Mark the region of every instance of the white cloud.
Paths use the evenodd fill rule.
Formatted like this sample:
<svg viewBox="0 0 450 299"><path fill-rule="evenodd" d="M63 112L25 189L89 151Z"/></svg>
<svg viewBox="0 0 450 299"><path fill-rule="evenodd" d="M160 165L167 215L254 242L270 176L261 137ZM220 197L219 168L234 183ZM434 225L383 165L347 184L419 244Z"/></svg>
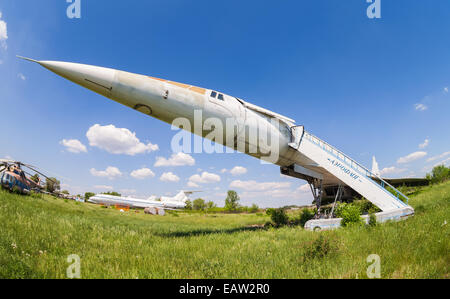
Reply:
<svg viewBox="0 0 450 299"><path fill-rule="evenodd" d="M311 188L310 188L309 184L304 184L302 185L296 189L296 191L303 192L311 192Z"/></svg>
<svg viewBox="0 0 450 299"><path fill-rule="evenodd" d="M119 190L122 195L125 196L129 195L130 194L135 194L137 191L134 189L121 189Z"/></svg>
<svg viewBox="0 0 450 299"><path fill-rule="evenodd" d="M187 184L188 187L192 187L195 188L201 187L199 185L193 182L189 181Z"/></svg>
<svg viewBox="0 0 450 299"><path fill-rule="evenodd" d="M193 175L189 178L189 182L191 182L197 184L206 184L220 182L221 180L220 176L219 175L207 172L203 172L201 175L197 174Z"/></svg>
<svg viewBox="0 0 450 299"><path fill-rule="evenodd" d="M222 168L220 172L222 173L226 173L227 171L226 167L225 169L224 167L223 170Z"/></svg>
<svg viewBox="0 0 450 299"><path fill-rule="evenodd" d="M94 187L95 189L104 190L113 190L113 187L112 186L104 185L95 185Z"/></svg>
<svg viewBox="0 0 450 299"><path fill-rule="evenodd" d="M443 89L445 93L448 93L449 91L448 87L444 87Z"/></svg>
<svg viewBox="0 0 450 299"><path fill-rule="evenodd" d="M434 166L443 165L448 165L446 166L450 165L450 158L448 158L440 162L435 164Z"/></svg>
<svg viewBox="0 0 450 299"><path fill-rule="evenodd" d="M426 105L422 104L415 104L414 107L415 105L415 110L420 111L424 111L428 109L428 107Z"/></svg>
<svg viewBox="0 0 450 299"><path fill-rule="evenodd" d="M436 160L445 158L446 156L450 155L450 151L447 151L440 155L431 157L432 158L427 159L427 162L431 162Z"/></svg>
<svg viewBox="0 0 450 299"><path fill-rule="evenodd" d="M72 153L76 153L87 152L87 150L86 146L82 144L79 140L74 139L70 139L68 140L64 139L59 143L62 144L65 148L66 146L66 150Z"/></svg>
<svg viewBox="0 0 450 299"><path fill-rule="evenodd" d="M90 127L86 134L89 141L90 146L97 147L113 154L124 154L133 156L137 154L141 154L155 151L159 149L158 145L150 143L146 144L143 143L137 138L135 133L125 128L117 128L113 125L102 126L96 123L94 126Z"/></svg>
<svg viewBox="0 0 450 299"><path fill-rule="evenodd" d="M400 173L406 171L406 169L398 168L394 166L390 167L383 168L380 172L380 175L387 175Z"/></svg>
<svg viewBox="0 0 450 299"><path fill-rule="evenodd" d="M230 173L234 176L241 175L247 173L247 169L245 167L239 166L238 166L234 167L234 168L230 170Z"/></svg>
<svg viewBox="0 0 450 299"><path fill-rule="evenodd" d="M422 148L426 148L429 144L430 140L429 139L425 139L423 143L419 144L419 148L424 149Z"/></svg>
<svg viewBox="0 0 450 299"><path fill-rule="evenodd" d="M7 23L3 20L1 20L2 16L2 14L0 11L0 44L2 48L6 50L7 48L6 40L8 39L7 28Z"/></svg>
<svg viewBox="0 0 450 299"><path fill-rule="evenodd" d="M91 169L90 172L93 176L102 177L103 177L107 178L111 180L116 178L122 176L122 174L118 168L109 166L109 167L106 168L106 170L102 171L97 170L94 168Z"/></svg>
<svg viewBox="0 0 450 299"><path fill-rule="evenodd" d="M195 159L191 156L189 154L185 154L185 153L180 152L176 154L172 154L170 158L168 159L167 159L163 157L157 157L154 165L155 167L170 166L193 166L195 163Z"/></svg>
<svg viewBox="0 0 450 299"><path fill-rule="evenodd" d="M427 154L428 153L421 151L417 151L419 152L415 152L403 157L399 158L397 161L397 163L402 164L411 162L417 160L426 156Z"/></svg>
<svg viewBox="0 0 450 299"><path fill-rule="evenodd" d="M290 182L257 182L253 180L245 181L237 180L230 182L230 188L235 188L242 189L248 191L263 191L277 189L289 188L291 184Z"/></svg>
<svg viewBox="0 0 450 299"><path fill-rule="evenodd" d="M138 179L142 179L140 180L150 177L154 177L155 175L151 169L147 168L143 168L141 169L140 169L132 171L130 175L134 178Z"/></svg>
<svg viewBox="0 0 450 299"><path fill-rule="evenodd" d="M26 78L22 73L18 73L17 77L22 80L25 81L26 79Z"/></svg>
<svg viewBox="0 0 450 299"><path fill-rule="evenodd" d="M432 167L435 167L441 165L449 165L450 163L450 157L446 159L437 163Z"/></svg>
<svg viewBox="0 0 450 299"><path fill-rule="evenodd" d="M3 63L3 60L0 60L0 65L4 64Z"/></svg>
<svg viewBox="0 0 450 299"><path fill-rule="evenodd" d="M171 172L166 172L161 175L160 180L166 182L177 182L181 179L178 176Z"/></svg>

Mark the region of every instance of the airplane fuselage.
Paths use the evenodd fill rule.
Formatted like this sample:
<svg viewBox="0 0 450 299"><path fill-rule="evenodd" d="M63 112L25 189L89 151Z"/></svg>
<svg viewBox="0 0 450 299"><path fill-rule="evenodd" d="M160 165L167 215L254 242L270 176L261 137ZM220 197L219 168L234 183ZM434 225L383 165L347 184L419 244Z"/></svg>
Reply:
<svg viewBox="0 0 450 299"><path fill-rule="evenodd" d="M140 112L171 124L179 118L188 120L191 125L182 129L258 158L271 157L270 162L282 166L289 166L296 162L303 164L309 162L296 151L287 146L291 140L291 127L295 125L293 120L226 94L212 90L152 77L106 68L73 63L49 61L39 61L38 63L61 76L91 90ZM208 122L213 119L222 123L222 139L210 135L212 130L218 127L215 122ZM235 124L231 127L227 126L227 121ZM200 125L198 120L201 116Z"/></svg>

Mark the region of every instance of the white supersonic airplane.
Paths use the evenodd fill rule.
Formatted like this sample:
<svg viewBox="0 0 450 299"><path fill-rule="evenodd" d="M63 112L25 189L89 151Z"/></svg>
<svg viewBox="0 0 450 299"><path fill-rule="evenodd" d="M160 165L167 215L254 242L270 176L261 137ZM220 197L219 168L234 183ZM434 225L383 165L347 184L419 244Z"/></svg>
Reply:
<svg viewBox="0 0 450 299"><path fill-rule="evenodd" d="M109 206L113 206L115 205L123 207L147 209L153 209L154 213L160 215L164 215L164 210L182 209L186 207L186 201L189 200L189 195L195 192L200 192L198 191L180 191L178 194L172 197L163 196L158 199L155 195L147 199L134 198L130 196L125 197L121 196L116 196L104 194L97 194L89 198L88 202Z"/></svg>
<svg viewBox="0 0 450 299"><path fill-rule="evenodd" d="M296 125L292 119L237 98L218 91L113 69L82 64L56 61L39 61L23 58L37 63L55 73L75 83L131 108L171 124L176 119L183 118L194 124L195 115L201 110L202 117L200 130L196 125L186 126L182 128L193 133L260 159L267 160L267 152L273 153L274 147L268 147L269 142L262 142L262 136L267 136L271 145L276 144L276 160L271 155L269 161L279 166L282 174L306 180L309 184L318 207L317 219L310 220L305 227L309 229L332 229L340 226L340 218L323 219L320 213L320 204L323 196L333 196L336 200L344 194L341 190L350 188L373 203L383 211L377 214L377 221L399 220L414 214L413 208L408 205L408 198L384 180L339 150L305 130L303 126ZM210 118L219 119L224 123L232 118L235 125L231 127L222 126L224 140L217 139L215 134L210 134L213 126L207 123ZM248 133L257 131L257 138Z"/></svg>

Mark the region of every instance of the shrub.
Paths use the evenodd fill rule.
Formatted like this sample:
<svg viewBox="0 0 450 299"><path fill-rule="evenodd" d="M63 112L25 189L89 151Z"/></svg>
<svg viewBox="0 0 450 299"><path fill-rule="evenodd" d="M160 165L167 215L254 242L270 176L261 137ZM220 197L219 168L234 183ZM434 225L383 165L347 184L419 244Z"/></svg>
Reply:
<svg viewBox="0 0 450 299"><path fill-rule="evenodd" d="M343 203L338 205L336 212L337 217L343 218L340 225L344 227L352 225L359 225L363 224L363 220L360 216L361 212L359 206L354 204L349 204Z"/></svg>
<svg viewBox="0 0 450 299"><path fill-rule="evenodd" d="M363 197L362 200L358 200L353 202L354 205L358 206L359 209L361 214L368 213L371 211L378 212L382 211L377 207L374 204Z"/></svg>
<svg viewBox="0 0 450 299"><path fill-rule="evenodd" d="M288 217L284 209L280 208L278 209L274 209L270 216L271 218L271 219L275 225L275 226L280 227L278 226L286 225L288 222Z"/></svg>
<svg viewBox="0 0 450 299"><path fill-rule="evenodd" d="M269 216L271 216L275 209L273 208L269 208L266 210L266 214Z"/></svg>
<svg viewBox="0 0 450 299"><path fill-rule="evenodd" d="M264 227L267 228L273 227L273 223L269 221L267 221L266 223L265 221Z"/></svg>
<svg viewBox="0 0 450 299"><path fill-rule="evenodd" d="M338 248L334 242L328 237L324 237L324 235L320 234L315 240L306 245L306 251L304 255L305 260L317 258L322 258L326 257L326 256L336 252Z"/></svg>
<svg viewBox="0 0 450 299"><path fill-rule="evenodd" d="M192 202L190 200L186 200L185 205L185 209L188 210L192 210Z"/></svg>
<svg viewBox="0 0 450 299"><path fill-rule="evenodd" d="M305 208L306 209L303 209L300 215L299 222L299 224L303 227L305 226L306 222L314 218L314 216L315 212L309 209Z"/></svg>
<svg viewBox="0 0 450 299"><path fill-rule="evenodd" d="M377 221L376 216L372 211L370 214L369 212L369 223L368 221L369 226L375 226L377 225Z"/></svg>

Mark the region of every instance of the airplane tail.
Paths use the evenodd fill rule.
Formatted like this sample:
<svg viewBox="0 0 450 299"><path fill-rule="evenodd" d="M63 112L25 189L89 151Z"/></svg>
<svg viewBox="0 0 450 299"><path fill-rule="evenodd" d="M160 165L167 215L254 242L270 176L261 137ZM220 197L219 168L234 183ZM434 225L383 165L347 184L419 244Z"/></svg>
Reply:
<svg viewBox="0 0 450 299"><path fill-rule="evenodd" d="M381 174L380 173L378 164L376 160L375 156L373 156L372 167L372 173L379 177L380 177Z"/></svg>
<svg viewBox="0 0 450 299"><path fill-rule="evenodd" d="M173 201L180 202L181 202L185 203L188 199L188 198L185 192L184 191L180 191L173 199Z"/></svg>
<svg viewBox="0 0 450 299"><path fill-rule="evenodd" d="M172 201L181 202L185 203L188 199L189 201L189 195L193 194L195 192L202 192L200 191L187 191L181 190L176 196L171 199Z"/></svg>

